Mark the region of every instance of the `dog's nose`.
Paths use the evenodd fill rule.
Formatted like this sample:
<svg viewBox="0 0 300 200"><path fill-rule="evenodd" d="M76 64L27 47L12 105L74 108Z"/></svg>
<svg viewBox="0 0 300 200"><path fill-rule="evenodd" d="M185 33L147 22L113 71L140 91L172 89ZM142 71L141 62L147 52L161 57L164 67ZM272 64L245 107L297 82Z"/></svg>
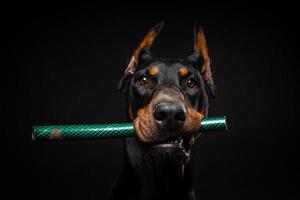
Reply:
<svg viewBox="0 0 300 200"><path fill-rule="evenodd" d="M154 107L153 116L156 121L158 125L162 130L169 131L175 131L181 129L185 121L186 117L186 111L183 105L179 103L169 102L161 102Z"/></svg>

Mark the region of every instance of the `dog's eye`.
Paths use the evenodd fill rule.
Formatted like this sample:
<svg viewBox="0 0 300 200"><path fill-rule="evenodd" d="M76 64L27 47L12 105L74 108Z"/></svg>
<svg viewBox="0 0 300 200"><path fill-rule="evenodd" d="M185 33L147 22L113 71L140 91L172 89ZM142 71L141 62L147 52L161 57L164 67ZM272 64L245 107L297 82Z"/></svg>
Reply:
<svg viewBox="0 0 300 200"><path fill-rule="evenodd" d="M187 82L186 86L189 88L194 88L198 87L196 80L194 78L190 78Z"/></svg>
<svg viewBox="0 0 300 200"><path fill-rule="evenodd" d="M140 86L144 86L148 84L148 80L146 76L141 76L136 82L137 85Z"/></svg>

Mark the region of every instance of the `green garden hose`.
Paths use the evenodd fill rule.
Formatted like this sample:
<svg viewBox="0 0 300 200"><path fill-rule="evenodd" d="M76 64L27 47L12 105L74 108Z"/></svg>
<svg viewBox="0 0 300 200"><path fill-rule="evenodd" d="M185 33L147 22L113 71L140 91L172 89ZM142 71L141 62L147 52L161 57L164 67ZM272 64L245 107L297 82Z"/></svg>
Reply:
<svg viewBox="0 0 300 200"><path fill-rule="evenodd" d="M114 138L131 137L136 135L133 124L131 123L116 123L114 124L93 124L71 125L51 125L37 126L33 126L33 130L32 135L33 140L64 140L87 139ZM200 132L204 133L208 132L217 131L226 131L227 127L225 115L220 117L210 117L203 119L200 125Z"/></svg>

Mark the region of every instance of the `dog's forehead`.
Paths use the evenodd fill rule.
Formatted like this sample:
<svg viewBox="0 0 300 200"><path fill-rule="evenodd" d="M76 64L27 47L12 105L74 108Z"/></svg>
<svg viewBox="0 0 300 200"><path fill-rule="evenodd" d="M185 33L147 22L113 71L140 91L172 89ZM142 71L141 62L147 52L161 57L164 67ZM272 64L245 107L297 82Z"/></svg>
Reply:
<svg viewBox="0 0 300 200"><path fill-rule="evenodd" d="M157 61L150 64L146 67L147 72L151 75L153 76L157 76L160 79L165 79L167 78L169 79L176 78L177 80L178 76L186 76L189 74L194 72L194 71L193 67L182 61L174 60L167 60L165 61Z"/></svg>

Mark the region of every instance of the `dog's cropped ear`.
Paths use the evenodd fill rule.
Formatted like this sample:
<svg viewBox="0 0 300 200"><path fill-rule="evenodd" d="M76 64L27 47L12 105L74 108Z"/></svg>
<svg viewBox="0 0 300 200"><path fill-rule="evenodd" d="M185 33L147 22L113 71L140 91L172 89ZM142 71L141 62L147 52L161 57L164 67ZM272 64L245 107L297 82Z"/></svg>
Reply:
<svg viewBox="0 0 300 200"><path fill-rule="evenodd" d="M211 95L215 97L214 86L214 82L212 77L211 66L211 62L208 53L207 45L203 29L202 28L199 24L195 24L194 31L194 52L189 56L188 56L187 60L193 63L198 67L203 78L203 79L210 89Z"/></svg>
<svg viewBox="0 0 300 200"><path fill-rule="evenodd" d="M127 75L134 74L136 67L141 60L146 59L151 57L150 52L150 48L154 40L159 33L162 28L164 24L164 22L162 21L152 28L140 42L136 49L135 50L131 58L125 71L125 76Z"/></svg>

